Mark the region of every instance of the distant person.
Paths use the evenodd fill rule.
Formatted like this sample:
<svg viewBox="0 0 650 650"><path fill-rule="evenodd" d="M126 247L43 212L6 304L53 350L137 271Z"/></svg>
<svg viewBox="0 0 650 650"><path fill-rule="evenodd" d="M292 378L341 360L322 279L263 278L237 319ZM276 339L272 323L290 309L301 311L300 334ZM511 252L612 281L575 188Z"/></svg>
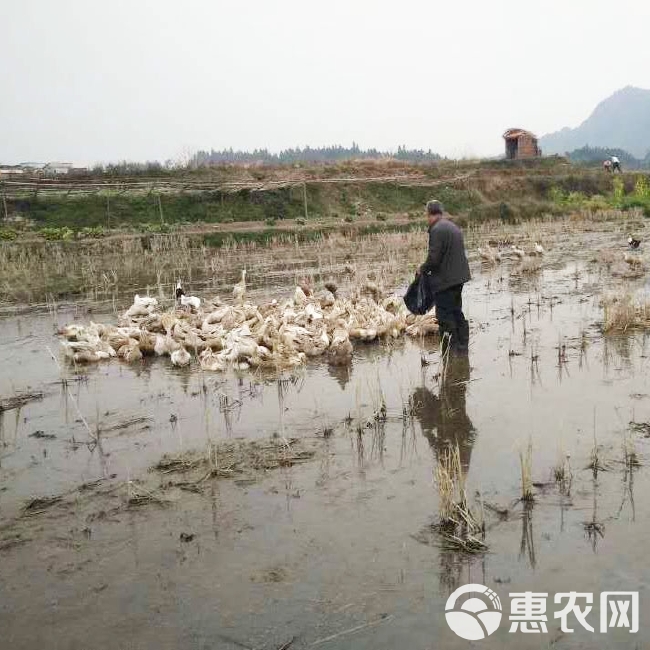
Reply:
<svg viewBox="0 0 650 650"><path fill-rule="evenodd" d="M607 173L611 173L612 169L612 161L608 159L606 159L603 163L604 172L605 170Z"/></svg>
<svg viewBox="0 0 650 650"><path fill-rule="evenodd" d="M451 351L461 354L466 354L468 350L469 334L469 326L462 310L462 292L464 284L471 279L462 232L456 225L443 216L444 208L440 201L432 200L427 203L426 208L429 227L429 246L428 257L416 274L426 274L430 289L433 295L443 351L447 350L451 343Z"/></svg>
<svg viewBox="0 0 650 650"><path fill-rule="evenodd" d="M622 172L619 158L616 156L611 156L612 170L612 172Z"/></svg>

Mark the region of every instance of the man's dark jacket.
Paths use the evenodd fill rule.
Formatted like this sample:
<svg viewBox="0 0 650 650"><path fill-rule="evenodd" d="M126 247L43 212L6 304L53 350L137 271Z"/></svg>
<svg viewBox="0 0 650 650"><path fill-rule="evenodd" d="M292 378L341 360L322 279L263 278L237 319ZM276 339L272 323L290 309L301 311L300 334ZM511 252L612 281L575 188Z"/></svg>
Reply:
<svg viewBox="0 0 650 650"><path fill-rule="evenodd" d="M427 259L421 268L422 273L427 274L431 290L436 293L457 285L463 284L471 279L469 266L466 255L462 232L456 225L447 219L443 218L429 228L429 250Z"/></svg>

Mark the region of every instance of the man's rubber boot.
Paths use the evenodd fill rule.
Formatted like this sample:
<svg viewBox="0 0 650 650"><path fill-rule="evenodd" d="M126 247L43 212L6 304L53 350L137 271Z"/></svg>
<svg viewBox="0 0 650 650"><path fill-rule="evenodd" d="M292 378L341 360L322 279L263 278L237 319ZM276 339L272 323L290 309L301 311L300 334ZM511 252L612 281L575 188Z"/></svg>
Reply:
<svg viewBox="0 0 650 650"><path fill-rule="evenodd" d="M439 330L441 354L444 356L448 351L453 349L457 335L455 327L449 322L443 321L439 321Z"/></svg>
<svg viewBox="0 0 650 650"><path fill-rule="evenodd" d="M457 335L455 343L453 347L454 352L464 355L468 354L469 336L469 323L465 320L461 323L460 323L457 329Z"/></svg>

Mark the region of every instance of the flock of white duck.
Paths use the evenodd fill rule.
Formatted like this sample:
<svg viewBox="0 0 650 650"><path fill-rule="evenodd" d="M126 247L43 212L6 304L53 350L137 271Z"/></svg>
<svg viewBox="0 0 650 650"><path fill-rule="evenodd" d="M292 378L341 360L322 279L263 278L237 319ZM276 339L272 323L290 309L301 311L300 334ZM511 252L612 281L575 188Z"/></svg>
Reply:
<svg viewBox="0 0 650 650"><path fill-rule="evenodd" d="M500 263L506 257L523 260L528 256L532 257L544 255L545 251L542 245L535 241L534 247L529 252L513 244L508 248L503 249L490 246L484 247L479 247L477 250L482 261L493 264Z"/></svg>
<svg viewBox="0 0 650 650"><path fill-rule="evenodd" d="M507 247L500 246L496 247L490 245L483 247L478 247L477 251L482 262L490 264L497 264L503 261L504 258L514 259L522 261L528 258L533 258L545 255L545 250L540 243L535 242L532 248L527 251L522 248L512 244ZM627 241L629 249L636 250L640 248L641 240L629 235ZM624 260L630 264L634 265L639 263L637 258L633 258L626 255Z"/></svg>
<svg viewBox="0 0 650 650"><path fill-rule="evenodd" d="M71 324L60 329L65 356L73 363L91 363L115 357L134 363L147 355L168 356L174 366L187 366L198 361L202 369L209 371L243 370L258 368L284 369L301 365L310 357L326 355L330 364L343 365L351 362L354 342L367 342L404 336L424 336L438 331L434 313L416 317L408 312L401 297L394 295L384 297L377 284L369 280L354 289L348 297L339 297L335 283L327 282L321 291L314 293L305 281L296 287L292 298L256 305L246 300L246 270L233 289L233 302L228 304L217 298L209 301L186 295L180 282L176 288L176 305L163 312L156 298L136 295L133 303L119 319L116 325L91 322L87 325Z"/></svg>

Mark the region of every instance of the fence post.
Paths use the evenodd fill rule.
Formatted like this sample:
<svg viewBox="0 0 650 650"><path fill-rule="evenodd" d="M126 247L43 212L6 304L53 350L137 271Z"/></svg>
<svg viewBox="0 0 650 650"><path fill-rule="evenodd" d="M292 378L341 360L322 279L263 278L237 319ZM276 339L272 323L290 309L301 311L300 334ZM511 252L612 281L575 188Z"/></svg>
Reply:
<svg viewBox="0 0 650 650"><path fill-rule="evenodd" d="M4 211L4 218L6 222L8 219L8 212L6 199L5 186L4 182L2 182L2 195Z"/></svg>
<svg viewBox="0 0 650 650"><path fill-rule="evenodd" d="M306 183L304 181L303 186L303 190L304 210L305 218L307 221L308 217L307 196Z"/></svg>
<svg viewBox="0 0 650 650"><path fill-rule="evenodd" d="M164 224L164 218L162 204L161 199L161 195L159 194L157 195L158 201L158 206L159 208L161 225Z"/></svg>

